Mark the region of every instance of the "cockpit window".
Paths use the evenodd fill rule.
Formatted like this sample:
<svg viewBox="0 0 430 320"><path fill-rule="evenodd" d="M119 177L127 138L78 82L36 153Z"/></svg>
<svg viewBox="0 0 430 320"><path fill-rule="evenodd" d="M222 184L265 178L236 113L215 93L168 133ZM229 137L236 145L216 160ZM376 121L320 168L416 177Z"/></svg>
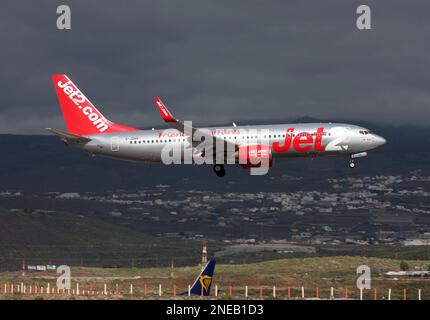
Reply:
<svg viewBox="0 0 430 320"><path fill-rule="evenodd" d="M371 133L367 130L360 130L359 133L365 135L369 134Z"/></svg>

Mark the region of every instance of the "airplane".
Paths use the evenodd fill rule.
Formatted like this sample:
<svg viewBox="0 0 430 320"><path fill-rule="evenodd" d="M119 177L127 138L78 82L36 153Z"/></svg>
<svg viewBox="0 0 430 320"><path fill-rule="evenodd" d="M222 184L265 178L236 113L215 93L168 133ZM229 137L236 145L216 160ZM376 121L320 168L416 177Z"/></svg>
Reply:
<svg viewBox="0 0 430 320"><path fill-rule="evenodd" d="M274 158L336 156L343 156L349 159L349 167L354 169L358 158L367 156L367 152L385 144L386 140L382 137L361 126L342 123L300 123L265 125L231 126L196 128L189 122L176 119L157 96L154 101L161 117L172 128L156 130L145 130L114 123L105 118L101 113L65 74L55 74L52 79L63 115L67 131L45 128L51 133L61 138L70 147L84 151L92 155L98 155L111 158L136 162L163 163L178 163L165 161L167 155L171 156L176 150L180 150L179 163L197 163L211 164L216 175L221 178L226 175L225 164L233 164L252 169L264 167L271 168Z"/></svg>
<svg viewBox="0 0 430 320"><path fill-rule="evenodd" d="M199 275L198 275L193 284L188 291L180 294L181 295L189 295L210 296L210 292L216 263L215 259L210 259Z"/></svg>

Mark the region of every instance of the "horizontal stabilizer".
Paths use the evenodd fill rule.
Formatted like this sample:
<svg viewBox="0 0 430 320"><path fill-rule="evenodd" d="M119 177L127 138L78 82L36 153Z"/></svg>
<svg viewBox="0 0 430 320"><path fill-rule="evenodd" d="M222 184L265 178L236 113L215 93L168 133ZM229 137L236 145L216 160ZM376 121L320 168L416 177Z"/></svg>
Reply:
<svg viewBox="0 0 430 320"><path fill-rule="evenodd" d="M58 136L64 140L80 143L78 142L81 142L85 143L91 141L91 139L81 136L63 131L55 129L50 128L46 128L46 130L55 135Z"/></svg>

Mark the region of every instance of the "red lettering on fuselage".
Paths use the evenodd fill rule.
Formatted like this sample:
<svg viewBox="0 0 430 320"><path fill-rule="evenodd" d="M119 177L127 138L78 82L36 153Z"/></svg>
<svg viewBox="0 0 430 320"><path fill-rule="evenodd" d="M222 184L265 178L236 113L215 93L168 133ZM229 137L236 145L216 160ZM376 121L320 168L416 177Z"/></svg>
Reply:
<svg viewBox="0 0 430 320"><path fill-rule="evenodd" d="M291 145L292 137L294 130L294 128L288 128L286 134L286 138L283 146L281 147L279 142L275 141L272 146L274 151L282 153L288 151Z"/></svg>
<svg viewBox="0 0 430 320"><path fill-rule="evenodd" d="M312 148L313 138L308 132L300 132L294 139L294 143L293 141L294 149L298 152L304 152L308 151Z"/></svg>
<svg viewBox="0 0 430 320"><path fill-rule="evenodd" d="M314 147L315 151L320 152L325 150L325 148L326 147L322 146L322 136L325 135L324 128L320 127L322 128L318 128L316 132L316 135Z"/></svg>
<svg viewBox="0 0 430 320"><path fill-rule="evenodd" d="M325 148L322 144L322 137L326 134L323 127L317 129L317 131L313 133L306 132L304 131L294 135L294 128L288 128L286 132L284 144L283 143L282 147L278 141L273 142L272 147L274 152L282 153L287 152L290 148L292 144L295 151L300 152L305 152L309 151L313 145L315 152L320 152L325 150ZM315 139L312 137L315 136Z"/></svg>

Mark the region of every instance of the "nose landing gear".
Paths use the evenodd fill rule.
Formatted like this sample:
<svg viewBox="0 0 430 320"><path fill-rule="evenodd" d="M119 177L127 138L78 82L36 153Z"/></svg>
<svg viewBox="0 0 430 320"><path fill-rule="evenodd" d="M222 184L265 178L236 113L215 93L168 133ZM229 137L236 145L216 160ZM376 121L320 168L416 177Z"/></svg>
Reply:
<svg viewBox="0 0 430 320"><path fill-rule="evenodd" d="M356 163L354 161L355 159L360 158L367 156L367 152L361 152L359 153L351 154L350 157L349 167L351 168L355 168L356 167Z"/></svg>
<svg viewBox="0 0 430 320"><path fill-rule="evenodd" d="M226 172L224 166L221 164L217 164L215 165L214 165L213 169L215 173L218 177L224 177Z"/></svg>

